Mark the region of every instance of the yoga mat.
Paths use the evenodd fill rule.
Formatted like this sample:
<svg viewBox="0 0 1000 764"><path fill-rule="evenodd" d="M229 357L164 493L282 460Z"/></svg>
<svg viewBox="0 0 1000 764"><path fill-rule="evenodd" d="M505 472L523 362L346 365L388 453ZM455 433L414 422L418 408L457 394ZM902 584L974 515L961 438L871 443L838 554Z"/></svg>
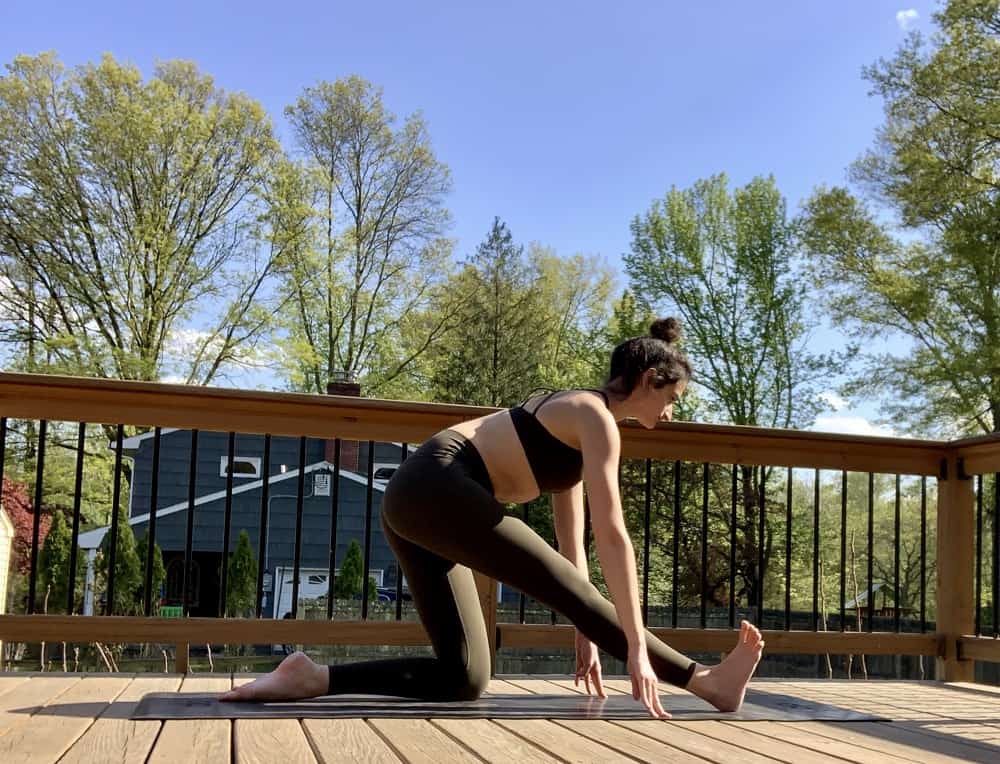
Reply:
<svg viewBox="0 0 1000 764"><path fill-rule="evenodd" d="M302 701L252 703L218 702L218 694L194 693L149 693L139 702L130 718L136 720L266 718L461 718L633 720L652 719L644 706L629 695L612 695L605 699L584 695L523 695L489 694L475 701L457 702L435 702L364 695L329 696ZM694 696L673 696L661 698L663 705L673 716L672 721L704 720L775 721L890 721L882 717L788 696L749 691L739 712L718 712Z"/></svg>

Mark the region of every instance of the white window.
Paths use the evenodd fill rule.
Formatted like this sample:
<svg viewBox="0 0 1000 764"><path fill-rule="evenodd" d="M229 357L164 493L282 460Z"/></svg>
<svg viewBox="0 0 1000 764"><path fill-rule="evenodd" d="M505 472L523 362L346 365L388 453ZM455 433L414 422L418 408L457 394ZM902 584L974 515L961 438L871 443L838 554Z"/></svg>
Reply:
<svg viewBox="0 0 1000 764"><path fill-rule="evenodd" d="M233 478L257 478L261 476L261 457L247 457L235 456L233 460ZM227 477L228 458L227 454L220 457L220 477Z"/></svg>
<svg viewBox="0 0 1000 764"><path fill-rule="evenodd" d="M329 473L322 472L314 473L314 488L313 492L315 496L330 496L331 484Z"/></svg>

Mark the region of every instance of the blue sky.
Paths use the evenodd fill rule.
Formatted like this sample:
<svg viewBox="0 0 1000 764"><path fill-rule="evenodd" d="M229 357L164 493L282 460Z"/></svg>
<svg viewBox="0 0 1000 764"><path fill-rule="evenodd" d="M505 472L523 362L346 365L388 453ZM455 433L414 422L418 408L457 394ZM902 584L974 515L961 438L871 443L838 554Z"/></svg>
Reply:
<svg viewBox="0 0 1000 764"><path fill-rule="evenodd" d="M835 3L795 0L755 3L707 1L588 2L294 2L125 2L105 0L51 3L4 0L0 37L0 61L53 49L68 66L94 61L105 51L148 74L157 59L192 59L224 89L244 91L267 108L285 145L291 146L282 112L307 85L356 73L383 87L386 105L399 116L422 110L437 154L451 169L455 189L448 200L459 255L470 252L486 234L495 214L506 221L518 242L540 242L563 254L601 254L617 272L629 243L629 220L669 189L724 170L736 184L760 174L773 174L793 211L815 185L844 183L847 165L869 146L882 117L880 100L869 96L861 68L893 53L905 37L904 26L930 31L934 2L847 0ZM817 336L818 350L838 343L836 334L824 331ZM870 416L875 409L863 405L840 416Z"/></svg>

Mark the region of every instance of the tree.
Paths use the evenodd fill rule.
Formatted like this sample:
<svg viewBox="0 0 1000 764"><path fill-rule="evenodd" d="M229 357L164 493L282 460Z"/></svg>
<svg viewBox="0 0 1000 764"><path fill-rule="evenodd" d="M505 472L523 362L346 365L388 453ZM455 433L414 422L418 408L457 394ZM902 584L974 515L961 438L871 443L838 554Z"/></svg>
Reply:
<svg viewBox="0 0 1000 764"><path fill-rule="evenodd" d="M337 574L334 589L335 597L342 599L352 599L355 594L360 592L362 588L363 562L361 549L356 539L352 539Z"/></svg>
<svg viewBox="0 0 1000 764"><path fill-rule="evenodd" d="M810 327L805 314L805 289L796 272L798 253L795 225L787 216L785 202L772 178L757 178L730 194L725 175L717 175L686 190L673 188L632 223L632 250L624 259L632 289L643 304L681 315L685 332L685 347L695 366L704 409L710 418L733 424L778 427L805 426L821 408L820 387L838 368L838 358L810 353L807 348ZM757 558L763 552L765 571L770 557L771 529L765 521L761 537L760 515L765 502L767 473L747 465L740 469L739 501L742 506L738 535L743 551L738 560L743 588L751 605L759 603L764 589ZM719 532L728 532L729 513L721 514ZM714 490L723 496L730 487L721 483Z"/></svg>
<svg viewBox="0 0 1000 764"><path fill-rule="evenodd" d="M490 231L454 282L453 291L470 295L464 306L460 324L446 339L435 346L432 359L435 363L431 379L435 400L490 406L503 406L515 404L543 382L540 369L544 356L544 339L547 329L537 275L524 255L523 247L515 244L511 232L499 218L495 218Z"/></svg>
<svg viewBox="0 0 1000 764"><path fill-rule="evenodd" d="M45 354L32 350L34 370L149 381L172 371L189 383L207 384L228 364L238 362L266 325L271 312L262 289L278 258L273 248L259 246L259 221L266 208L267 175L280 154L268 120L260 105L241 95L222 92L190 62L159 63L152 78L144 83L137 68L120 65L110 56L67 73L52 54L16 57L0 80L0 276L6 303L0 335L9 342L45 347Z"/></svg>
<svg viewBox="0 0 1000 764"><path fill-rule="evenodd" d="M882 412L894 423L906 423L916 432L944 436L1000 431L1000 182L1000 0L952 0L934 17L940 28L931 49L914 33L892 58L865 69L865 75L884 102L886 118L873 148L854 164L850 177L868 197L863 201L846 188L818 189L806 205L806 240L816 262L818 279L828 293L833 319L863 340L891 338L890 347L870 350L853 391L886 394ZM889 225L887 212L893 214L901 228Z"/></svg>
<svg viewBox="0 0 1000 764"><path fill-rule="evenodd" d="M109 528L100 545L95 567L98 578L98 588L103 590L107 596L110 575L114 574L114 599L111 605L110 614L126 615L138 612L136 605L136 590L142 585L144 569L137 552L134 533L128 521L128 511L122 503L118 509L118 530L115 549L115 569L110 571L111 530Z"/></svg>
<svg viewBox="0 0 1000 764"><path fill-rule="evenodd" d="M56 510L53 514L51 523L39 556L39 580L41 585L36 606L43 604L48 593L48 612L65 612L70 578L70 564L72 540L70 529L62 512ZM85 555L78 551L75 588L75 599L82 598L86 573Z"/></svg>
<svg viewBox="0 0 1000 764"><path fill-rule="evenodd" d="M298 248L284 276L283 291L289 300L282 318L289 337L282 359L294 388L322 393L338 372L360 379L371 392L394 381L453 322L454 306L444 306L432 321L412 322L414 315L423 311L447 275L451 244L442 235L450 219L442 201L451 186L447 167L436 158L421 114L409 115L397 129L395 116L384 107L382 91L360 77L354 76L306 89L294 105L285 110L305 162L303 197L311 204L308 245Z"/></svg>
<svg viewBox="0 0 1000 764"><path fill-rule="evenodd" d="M247 617L251 615L256 603L257 571L257 563L251 546L249 534L246 529L241 529L236 550L230 557L228 564L228 589L226 597L226 608L227 614Z"/></svg>
<svg viewBox="0 0 1000 764"><path fill-rule="evenodd" d="M1 503L13 523L15 531L12 553L12 566L18 573L26 575L30 573L31 552L35 509L24 485L3 477ZM43 513L39 521L39 544L44 544L52 520L51 515Z"/></svg>

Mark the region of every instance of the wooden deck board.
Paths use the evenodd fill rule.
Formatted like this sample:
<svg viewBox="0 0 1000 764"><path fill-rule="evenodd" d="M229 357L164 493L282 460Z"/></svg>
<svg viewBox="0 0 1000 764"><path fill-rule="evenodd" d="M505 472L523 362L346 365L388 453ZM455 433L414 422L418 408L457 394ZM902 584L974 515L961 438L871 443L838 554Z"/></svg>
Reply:
<svg viewBox="0 0 1000 764"><path fill-rule="evenodd" d="M343 762L356 762L360 764L400 764L401 760L378 733L363 719L307 719L302 721L302 725L316 752L319 760L323 764L331 764Z"/></svg>
<svg viewBox="0 0 1000 764"><path fill-rule="evenodd" d="M9 692L0 697L0 735L5 735L14 728L22 724L27 724L33 714L46 703L56 698L81 681L82 675L74 677L61 676L48 678L40 677L29 677L28 681L18 685L16 692Z"/></svg>
<svg viewBox="0 0 1000 764"><path fill-rule="evenodd" d="M150 764L174 764L178 762L227 762L231 760L231 738L232 722L228 720L166 720L149 758ZM232 682L230 675L187 675L180 688L182 692L222 692L231 688Z"/></svg>
<svg viewBox="0 0 1000 764"><path fill-rule="evenodd" d="M59 764L94 764L115 762L121 764L144 764L163 725L161 721L133 720L129 718L135 707L146 693L177 691L183 678L179 675L144 675L133 678L123 692L107 707L86 732L59 761Z"/></svg>
<svg viewBox="0 0 1000 764"><path fill-rule="evenodd" d="M368 720L372 727L407 762L414 764L444 764L478 762L479 758L427 720L419 719L393 719L380 718Z"/></svg>
<svg viewBox="0 0 1000 764"><path fill-rule="evenodd" d="M58 760L87 730L113 699L120 694L131 681L131 677L118 675L103 676L88 676L77 682L36 711L28 721L14 726L0 738L0 760L8 764L49 764ZM42 681L46 680L32 679L27 683Z"/></svg>
<svg viewBox="0 0 1000 764"><path fill-rule="evenodd" d="M649 762L654 761L816 764L845 761L860 764L948 764L960 761L1000 761L1000 689L978 685L907 681L817 680L760 680L754 689L886 714L894 721L849 723L631 720L627 721L486 719L320 719L131 721L128 717L144 693L165 691L218 692L253 679L253 675L199 674L182 679L179 675L69 674L0 675L0 761L69 764L164 762L262 762L275 760L313 764L353 761L381 764L473 762ZM492 694L554 694L587 692L570 678L510 676L491 681L487 691ZM604 681L608 693L630 693L630 680L615 676ZM685 691L662 685L663 704L669 710L671 696Z"/></svg>

